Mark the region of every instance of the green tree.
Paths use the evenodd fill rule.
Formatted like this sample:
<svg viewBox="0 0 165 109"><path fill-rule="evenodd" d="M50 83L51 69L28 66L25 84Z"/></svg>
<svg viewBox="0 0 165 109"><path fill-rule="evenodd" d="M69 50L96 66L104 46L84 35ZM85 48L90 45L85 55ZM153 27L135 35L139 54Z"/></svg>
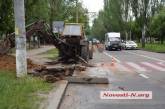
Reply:
<svg viewBox="0 0 165 109"><path fill-rule="evenodd" d="M72 2L69 1L68 5L66 5L67 11L66 9L67 13L65 15L64 19L66 23L76 23L77 19L77 17L76 19L77 15L76 14L78 13L78 22L84 24L85 29L87 34L89 35L90 34L89 19L88 15L88 11L87 9L83 7L81 2L78 2L77 5L75 1L77 0L72 0Z"/></svg>
<svg viewBox="0 0 165 109"><path fill-rule="evenodd" d="M165 37L165 6L158 14L153 17L150 25L150 29L151 35L156 36L158 36L159 40L160 38L161 44L163 44Z"/></svg>
<svg viewBox="0 0 165 109"><path fill-rule="evenodd" d="M145 32L146 30L146 35L144 36L150 37L150 30L149 26L151 22L152 17L157 13L159 12L161 5L163 5L163 3L159 0L105 0L104 3L104 8L102 12L100 13L99 14L98 18L95 20L92 29L92 33L96 35L96 33L99 34L103 34L103 30L105 32L109 32L113 31L115 32L119 32L123 35L121 36L126 39L130 36L130 39L137 39L139 42L142 37L142 32L144 29L144 27L146 27ZM98 28L101 27L103 28ZM97 28L96 26L97 24Z"/></svg>
<svg viewBox="0 0 165 109"><path fill-rule="evenodd" d="M0 14L1 12L0 17L0 37L2 37L2 35L6 35L12 32L13 32L14 28L14 25L13 27L14 23L14 19L13 21L14 17L13 15L14 11L13 8L13 4L12 0L0 0Z"/></svg>
<svg viewBox="0 0 165 109"><path fill-rule="evenodd" d="M91 31L92 36L100 40L104 40L104 36L107 30L106 29L104 25L104 15L103 11L100 11L99 14L98 18L93 21L93 25Z"/></svg>
<svg viewBox="0 0 165 109"><path fill-rule="evenodd" d="M38 20L43 20L48 21L49 19L49 4L48 0L25 0L25 4L26 12L25 11L26 19L26 24L28 24Z"/></svg>
<svg viewBox="0 0 165 109"><path fill-rule="evenodd" d="M35 21L40 20L44 20L50 23L51 26L52 24L52 22L55 21L60 20L70 22L75 22L76 8L75 4L75 0L25 0L25 11L26 24L29 24ZM0 37L4 34L6 35L14 31L14 17L13 0L0 0ZM89 27L88 23L89 19L87 15L87 9L84 9L81 2L78 2L78 7L79 19L80 23L84 23L86 28L87 28L89 34Z"/></svg>
<svg viewBox="0 0 165 109"><path fill-rule="evenodd" d="M76 0L51 0L49 1L50 5L50 23L51 25L53 21L62 20L68 23L70 22L72 23L76 23L76 13L78 10L79 22L79 23L83 23L87 31L89 31L89 23L88 25L89 21L88 23L89 19L87 15L88 11L88 10L84 8L83 7L81 2L78 2L76 6Z"/></svg>
<svg viewBox="0 0 165 109"><path fill-rule="evenodd" d="M107 32L123 32L123 27L124 23L123 16L123 2L120 0L105 0L104 10L101 12L100 12L98 17L95 21L92 28L92 33L96 36L97 36L96 33L100 36L98 37L103 37L99 39L104 39L104 35L102 34L105 34Z"/></svg>
<svg viewBox="0 0 165 109"><path fill-rule="evenodd" d="M131 6L133 14L133 15L135 18L134 22L136 23L133 23L137 25L134 25L134 29L132 29L136 31L133 31L133 32L138 39L139 41L141 38L142 31L144 28L145 25L147 27L145 31L146 31L146 35L144 36L149 37L150 37L150 33L149 26L151 22L151 20L150 20L155 13L157 13L161 4L161 1L159 0L131 0Z"/></svg>

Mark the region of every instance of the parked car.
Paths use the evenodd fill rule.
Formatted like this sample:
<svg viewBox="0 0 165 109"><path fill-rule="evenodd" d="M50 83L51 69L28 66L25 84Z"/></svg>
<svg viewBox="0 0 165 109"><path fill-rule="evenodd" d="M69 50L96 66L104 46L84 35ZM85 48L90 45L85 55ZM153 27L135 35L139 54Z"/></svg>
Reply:
<svg viewBox="0 0 165 109"><path fill-rule="evenodd" d="M93 40L93 44L99 44L100 42L98 39L94 38L93 38L92 42Z"/></svg>
<svg viewBox="0 0 165 109"><path fill-rule="evenodd" d="M137 45L134 41L126 41L125 44L125 49L137 49L138 46Z"/></svg>
<svg viewBox="0 0 165 109"><path fill-rule="evenodd" d="M121 48L124 49L125 49L125 48L126 44L125 46L126 42L127 41L122 40L121 43Z"/></svg>

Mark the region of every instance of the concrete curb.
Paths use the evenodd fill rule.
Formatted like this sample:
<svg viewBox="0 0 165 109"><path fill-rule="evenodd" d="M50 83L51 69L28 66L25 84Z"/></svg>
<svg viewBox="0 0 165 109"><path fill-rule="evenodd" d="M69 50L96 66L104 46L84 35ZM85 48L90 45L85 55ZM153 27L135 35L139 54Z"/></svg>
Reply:
<svg viewBox="0 0 165 109"><path fill-rule="evenodd" d="M69 83L84 84L109 84L108 78L100 77L90 77L84 76L86 77L67 77L66 80L62 80L55 83L55 87L49 94L46 101L45 101L41 104L40 109L59 109L59 107L62 101L62 99L66 91L67 87Z"/></svg>
<svg viewBox="0 0 165 109"><path fill-rule="evenodd" d="M66 80L68 80L69 83L73 83L82 84L109 84L109 82L108 78L104 77L93 77L89 76L81 77L76 77L72 76L74 77L67 77Z"/></svg>
<svg viewBox="0 0 165 109"><path fill-rule="evenodd" d="M139 50L151 52L156 53L160 53L164 54L165 52L158 52L150 50L142 49L143 48L139 49Z"/></svg>
<svg viewBox="0 0 165 109"><path fill-rule="evenodd" d="M58 109L61 103L63 97L65 93L66 89L68 85L68 81L64 80L60 80L62 81L59 81L55 83L55 87L50 93L48 96L48 98L45 105L40 108L41 109Z"/></svg>

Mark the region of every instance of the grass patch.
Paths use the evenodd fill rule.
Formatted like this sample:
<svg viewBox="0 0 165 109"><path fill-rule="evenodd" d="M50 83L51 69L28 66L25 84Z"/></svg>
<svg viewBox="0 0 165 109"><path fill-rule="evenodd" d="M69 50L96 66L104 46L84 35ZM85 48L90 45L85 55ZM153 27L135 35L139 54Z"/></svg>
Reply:
<svg viewBox="0 0 165 109"><path fill-rule="evenodd" d="M29 77L19 79L15 77L15 73L14 72L4 71L0 71L0 109L38 109L39 105L39 104L42 100L42 97L40 97L36 94L39 93L46 93L50 90L51 90L53 86L50 84L43 82L41 79L28 76Z"/></svg>
<svg viewBox="0 0 165 109"><path fill-rule="evenodd" d="M50 50L49 50L46 52L45 52L41 54L45 56L44 57L52 60L56 59L58 57L59 53L58 49L54 48Z"/></svg>
<svg viewBox="0 0 165 109"><path fill-rule="evenodd" d="M154 52L165 52L165 44L160 44L154 43L156 44L145 44L145 46L144 50L148 50ZM139 48L142 48L141 44L138 44Z"/></svg>

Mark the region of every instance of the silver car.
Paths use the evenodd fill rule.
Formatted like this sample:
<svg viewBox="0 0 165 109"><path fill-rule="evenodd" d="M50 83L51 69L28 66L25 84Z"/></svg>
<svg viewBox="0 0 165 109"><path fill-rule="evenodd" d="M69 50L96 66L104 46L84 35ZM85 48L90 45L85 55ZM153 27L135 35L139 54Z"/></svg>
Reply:
<svg viewBox="0 0 165 109"><path fill-rule="evenodd" d="M137 45L134 41L126 41L125 45L125 49L137 49L138 46Z"/></svg>

